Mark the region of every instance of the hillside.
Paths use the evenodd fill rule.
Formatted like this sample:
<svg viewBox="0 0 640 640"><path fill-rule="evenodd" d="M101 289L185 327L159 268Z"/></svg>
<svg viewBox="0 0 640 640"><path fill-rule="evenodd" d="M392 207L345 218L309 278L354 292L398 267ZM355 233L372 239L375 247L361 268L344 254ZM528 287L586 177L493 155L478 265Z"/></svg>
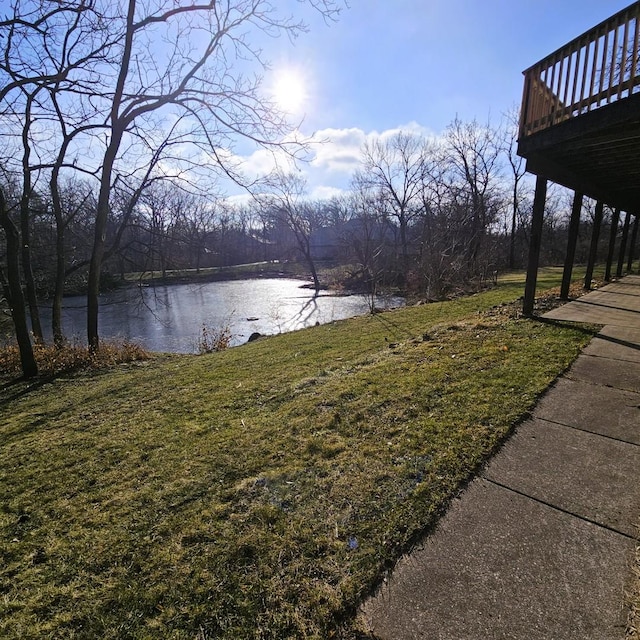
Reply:
<svg viewBox="0 0 640 640"><path fill-rule="evenodd" d="M31 386L4 385L0 431L0 635L5 638L308 638L355 637L357 605L401 554L436 521L448 502L528 412L538 396L572 361L593 334L592 328L548 323L520 317L518 301L523 283L520 276L505 279L494 289L467 298L407 308L285 334L206 356L163 355L102 371L78 373ZM556 286L560 273L548 269L539 280L542 287Z"/></svg>

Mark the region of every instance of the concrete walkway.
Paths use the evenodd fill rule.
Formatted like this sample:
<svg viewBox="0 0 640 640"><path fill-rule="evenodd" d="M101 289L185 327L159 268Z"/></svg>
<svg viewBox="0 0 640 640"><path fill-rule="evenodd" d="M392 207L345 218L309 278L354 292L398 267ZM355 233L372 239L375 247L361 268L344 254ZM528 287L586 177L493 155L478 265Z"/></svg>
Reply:
<svg viewBox="0 0 640 640"><path fill-rule="evenodd" d="M606 325L559 381L541 398L530 420L522 424L500 452L452 506L423 546L401 560L380 593L364 605L364 615L373 633L382 640L623 640L628 612L624 592L629 585L640 516L640 277L631 276L546 314L550 318Z"/></svg>

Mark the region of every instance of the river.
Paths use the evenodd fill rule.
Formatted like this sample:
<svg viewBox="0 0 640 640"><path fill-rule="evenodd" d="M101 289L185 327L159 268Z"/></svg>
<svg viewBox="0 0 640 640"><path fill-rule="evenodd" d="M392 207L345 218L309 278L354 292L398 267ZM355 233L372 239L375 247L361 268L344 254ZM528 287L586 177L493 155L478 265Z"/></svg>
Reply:
<svg viewBox="0 0 640 640"><path fill-rule="evenodd" d="M367 299L361 295L337 295L324 291L316 298L311 290L303 287L303 280L272 278L148 287L134 287L101 294L100 299L99 332L102 339L124 339L138 343L151 351L185 353L196 353L203 326L214 331L225 326L230 329L232 346L244 343L253 332L267 335L291 331L306 327L364 314L369 311ZM86 332L86 301L84 297L69 297L64 299L63 314L63 325L66 337L84 342ZM376 302L376 307L385 308L404 305L403 297L380 297ZM50 309L44 308L42 314L43 325L50 327Z"/></svg>

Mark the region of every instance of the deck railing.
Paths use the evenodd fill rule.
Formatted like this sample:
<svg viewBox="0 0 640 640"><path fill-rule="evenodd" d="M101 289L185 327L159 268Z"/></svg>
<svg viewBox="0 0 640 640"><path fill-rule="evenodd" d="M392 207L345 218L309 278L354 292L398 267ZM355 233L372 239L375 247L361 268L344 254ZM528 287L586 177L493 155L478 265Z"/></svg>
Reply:
<svg viewBox="0 0 640 640"><path fill-rule="evenodd" d="M526 70L520 125L520 135L521 139L558 123L620 100L640 91L640 0L603 22Z"/></svg>

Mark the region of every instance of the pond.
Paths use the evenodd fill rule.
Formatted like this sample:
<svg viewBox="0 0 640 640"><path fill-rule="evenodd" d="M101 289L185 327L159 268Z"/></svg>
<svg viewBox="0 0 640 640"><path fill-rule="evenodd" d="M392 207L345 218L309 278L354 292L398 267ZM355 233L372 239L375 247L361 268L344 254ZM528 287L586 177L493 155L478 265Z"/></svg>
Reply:
<svg viewBox="0 0 640 640"><path fill-rule="evenodd" d="M280 333L368 313L370 307L364 295L337 295L324 291L316 298L302 280L273 278L190 284L179 284L124 289L102 294L100 298L99 333L102 339L125 339L142 345L148 350L162 352L193 353L198 351L198 344L204 326L211 332L227 326L232 334L231 345L245 343L253 332L265 335ZM69 297L64 299L63 324L66 337L84 342L86 334L86 301L84 297ZM403 297L386 296L376 299L376 305L379 309L404 305ZM50 327L50 309L43 308L42 320L45 327Z"/></svg>

